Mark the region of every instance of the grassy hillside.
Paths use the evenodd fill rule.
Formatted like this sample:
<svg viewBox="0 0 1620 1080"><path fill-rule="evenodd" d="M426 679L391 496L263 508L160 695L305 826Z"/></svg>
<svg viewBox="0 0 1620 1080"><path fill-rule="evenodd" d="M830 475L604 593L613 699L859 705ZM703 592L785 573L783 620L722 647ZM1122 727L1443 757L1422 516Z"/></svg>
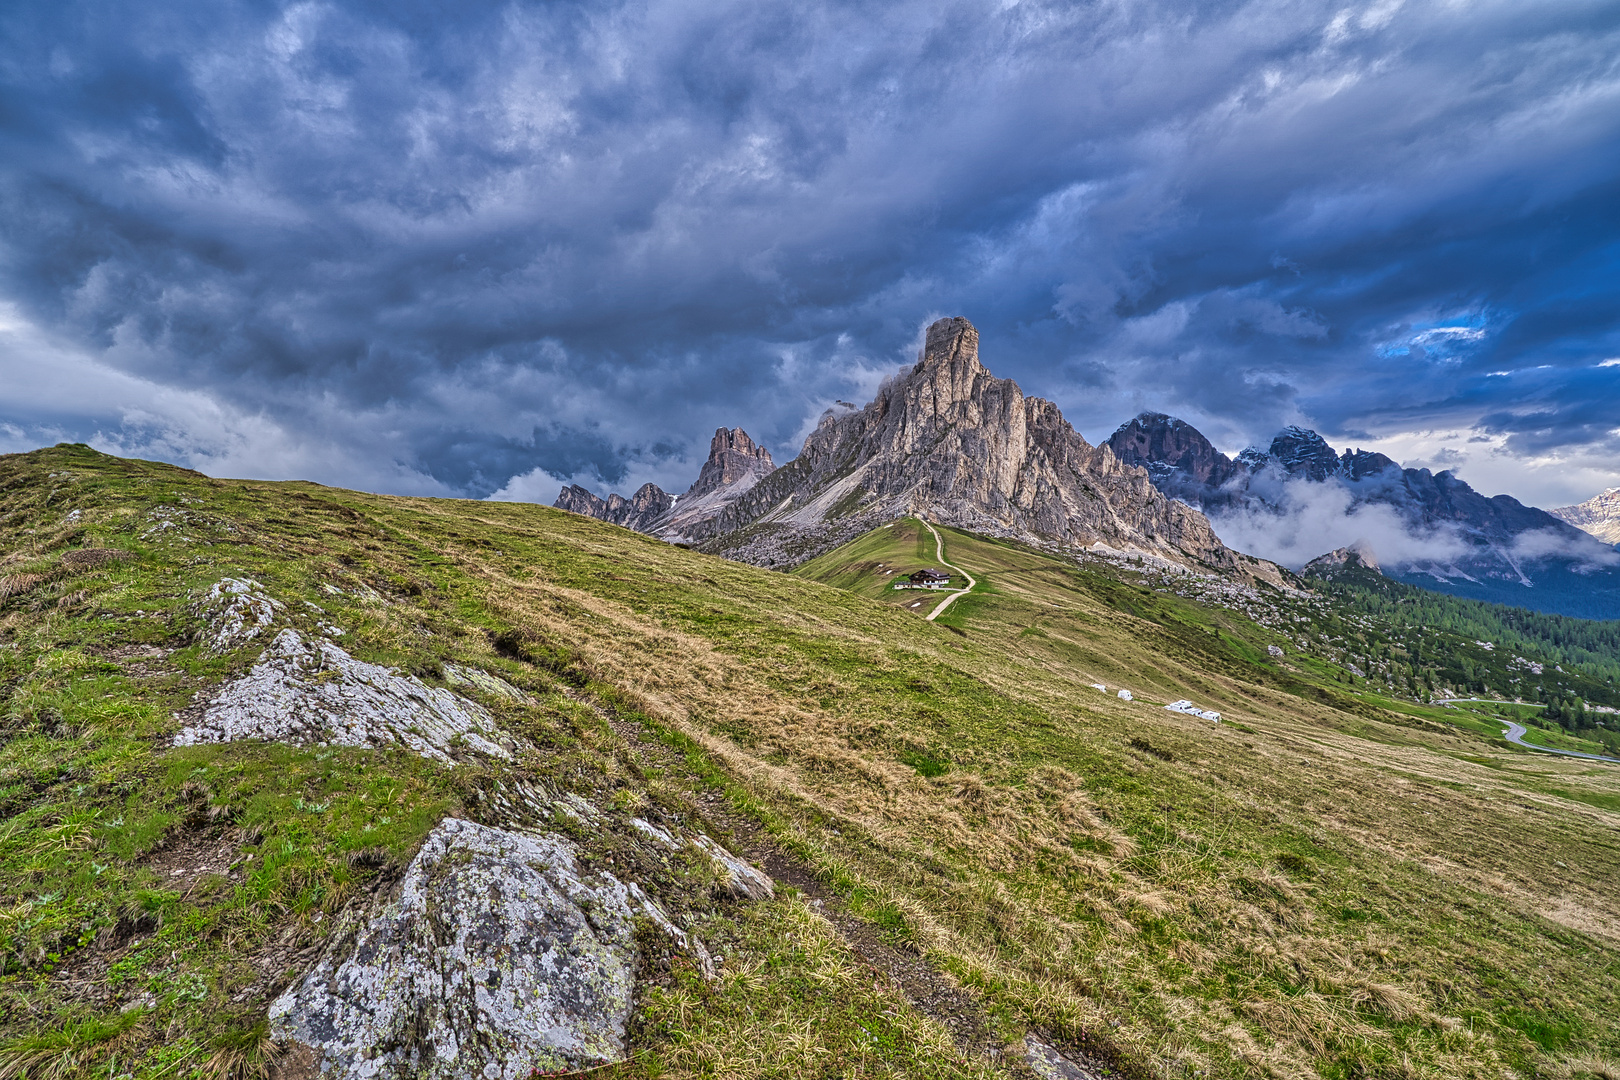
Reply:
<svg viewBox="0 0 1620 1080"><path fill-rule="evenodd" d="M908 610L871 563L934 564L913 523L897 523L786 576L716 559L544 507L379 497L297 484L230 482L65 447L0 459L0 814L0 1051L0 1075L248 1076L265 1057L264 1006L342 912L366 904L443 813L476 814L498 784L526 775L587 798L612 820L653 811L762 837L805 865L880 939L957 979L1006 1043L1032 1028L1145 1076L1473 1076L1597 1074L1620 1054L1619 768L1529 755L1440 711L1335 682L1317 659L1266 656L1278 633L1236 612L948 530L946 556L982 582L935 624ZM694 928L726 958L714 985L676 969L658 974L637 1015L635 1060L598 1076L916 1076L1009 1074L1014 1067L961 1049L923 1003L867 966L817 905L786 889L774 902L689 909ZM307 619L337 623L352 654L443 684L447 663L474 665L534 694L537 704L484 703L544 750L513 763L442 766L392 752L252 745L170 746L192 697L252 664L257 645L213 658L198 643L197 597L224 576L253 577ZM1220 726L1155 707L1180 696L1226 714ZM630 877L675 872L601 852Z"/></svg>

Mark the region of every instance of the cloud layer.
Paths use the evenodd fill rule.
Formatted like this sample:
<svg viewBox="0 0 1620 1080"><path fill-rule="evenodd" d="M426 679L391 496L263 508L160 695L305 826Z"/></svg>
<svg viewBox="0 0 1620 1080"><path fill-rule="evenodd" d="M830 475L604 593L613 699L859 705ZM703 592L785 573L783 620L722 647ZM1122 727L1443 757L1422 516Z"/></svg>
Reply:
<svg viewBox="0 0 1620 1080"><path fill-rule="evenodd" d="M1609 3L1231 3L670 4L186 3L108 5L23 0L0 17L0 445L11 450L68 437L222 473L291 476L397 491L550 498L564 478L594 487L689 483L715 426L742 424L785 461L817 413L837 399L858 400L913 352L919 326L942 313L973 318L991 369L1058 403L1093 440L1144 406L1181 414L1231 449L1301 421L1339 441L1454 456L1466 479L1547 506L1620 482L1620 218L1620 9Z"/></svg>

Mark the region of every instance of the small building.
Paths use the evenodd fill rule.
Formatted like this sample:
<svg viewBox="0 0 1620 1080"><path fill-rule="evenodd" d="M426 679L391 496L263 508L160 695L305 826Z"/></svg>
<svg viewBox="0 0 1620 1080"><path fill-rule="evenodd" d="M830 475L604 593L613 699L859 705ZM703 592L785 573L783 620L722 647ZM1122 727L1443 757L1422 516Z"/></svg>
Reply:
<svg viewBox="0 0 1620 1080"><path fill-rule="evenodd" d="M898 581L894 584L894 589L941 589L949 587L951 580L951 576L931 568L927 568L908 575L904 580Z"/></svg>

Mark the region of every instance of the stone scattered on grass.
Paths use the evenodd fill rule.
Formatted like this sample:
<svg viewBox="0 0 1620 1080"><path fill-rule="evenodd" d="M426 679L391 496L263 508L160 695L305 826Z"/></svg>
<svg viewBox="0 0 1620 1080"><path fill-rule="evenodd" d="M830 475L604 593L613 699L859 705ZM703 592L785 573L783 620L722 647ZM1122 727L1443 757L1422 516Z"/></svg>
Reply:
<svg viewBox="0 0 1620 1080"><path fill-rule="evenodd" d="M318 1074L328 1080L354 1080L409 1075L431 1080L476 1077L486 1080L527 1080L532 1074L591 1067L623 1059L636 972L635 917L648 917L679 941L685 939L638 887L604 872L584 873L569 842L559 836L518 834L452 818L437 825L409 867L395 899L351 935L337 935L335 948L269 1008L272 1032L314 1051Z"/></svg>
<svg viewBox="0 0 1620 1080"><path fill-rule="evenodd" d="M456 664L444 664L443 669L446 681L453 685L464 686L523 705L533 705L537 701L529 693L494 675L477 668Z"/></svg>
<svg viewBox="0 0 1620 1080"><path fill-rule="evenodd" d="M1024 1058L1027 1065L1042 1080L1100 1080L1099 1073L1081 1066L1070 1060L1049 1044L1031 1034L1024 1039Z"/></svg>
<svg viewBox="0 0 1620 1080"><path fill-rule="evenodd" d="M175 739L175 745L261 740L308 744L372 747L400 744L423 756L450 764L456 751L463 748L497 758L510 758L511 751L489 712L477 703L389 668L357 660L336 644L286 629L280 632L248 674L226 685L197 722L184 728Z"/></svg>
<svg viewBox="0 0 1620 1080"><path fill-rule="evenodd" d="M214 655L221 655L243 645L271 626L284 605L264 594L262 585L251 579L238 579L227 577L214 584L199 604L205 623L203 635L206 651Z"/></svg>
<svg viewBox="0 0 1620 1080"><path fill-rule="evenodd" d="M774 886L770 877L747 863L708 837L699 835L692 837L692 843L701 848L723 867L726 873L725 889L739 899L764 900L774 898Z"/></svg>
<svg viewBox="0 0 1620 1080"><path fill-rule="evenodd" d="M774 884L770 877L740 858L706 835L698 834L688 837L683 837L640 818L632 818L631 825L672 852L688 845L696 848L716 863L722 874L721 889L737 898L759 900L774 898Z"/></svg>

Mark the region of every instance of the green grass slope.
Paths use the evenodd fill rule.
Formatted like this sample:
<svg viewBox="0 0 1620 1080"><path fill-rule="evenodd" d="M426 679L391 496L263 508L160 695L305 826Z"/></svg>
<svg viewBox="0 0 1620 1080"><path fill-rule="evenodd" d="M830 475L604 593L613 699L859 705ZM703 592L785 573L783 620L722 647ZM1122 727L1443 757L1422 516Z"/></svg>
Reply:
<svg viewBox="0 0 1620 1080"><path fill-rule="evenodd" d="M1271 632L1239 615L1012 546L946 530L946 558L980 577L980 587L929 624L867 564L935 562L915 523L896 523L788 575L722 561L546 507L380 497L298 484L237 483L64 447L0 459L0 896L0 1075L251 1076L271 1053L262 1018L278 977L306 962L337 915L366 904L443 813L473 813L504 768L531 774L620 815L652 810L699 819L715 793L770 832L894 944L921 953L980 999L1006 1040L1029 1028L1105 1050L1142 1076L1521 1076L1597 1073L1620 1054L1619 769L1517 752L1435 710L1338 683L1306 662L1266 657ZM815 910L787 891L772 904L694 911L698 934L725 946L725 972L715 985L665 972L639 1006L634 1060L601 1076L985 1076L1002 1068L956 1055L945 1033L851 955ZM256 647L211 659L196 644L195 596L223 576L251 576L288 601L320 604L353 655L441 681L446 662L474 664L532 692L540 704L484 703L544 751L507 766L446 768L390 752L250 745L172 748L176 712L254 660ZM633 728L672 750L671 765L652 769L623 732ZM1152 705L1184 696L1227 714L1219 726ZM87 563L68 550L117 548L130 558Z"/></svg>

